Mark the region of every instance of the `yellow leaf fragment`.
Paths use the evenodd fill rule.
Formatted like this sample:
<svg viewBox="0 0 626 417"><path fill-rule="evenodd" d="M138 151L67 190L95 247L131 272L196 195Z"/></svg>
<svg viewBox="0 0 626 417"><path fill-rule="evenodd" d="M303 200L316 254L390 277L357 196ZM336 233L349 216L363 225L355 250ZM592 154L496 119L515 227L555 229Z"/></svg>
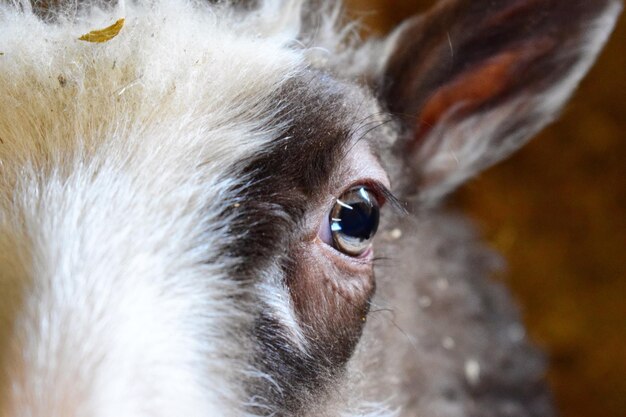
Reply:
<svg viewBox="0 0 626 417"><path fill-rule="evenodd" d="M103 29L98 30L94 30L86 34L82 35L79 39L84 41L96 43L103 43L108 41L112 39L118 35L124 25L125 19L121 18L113 24Z"/></svg>

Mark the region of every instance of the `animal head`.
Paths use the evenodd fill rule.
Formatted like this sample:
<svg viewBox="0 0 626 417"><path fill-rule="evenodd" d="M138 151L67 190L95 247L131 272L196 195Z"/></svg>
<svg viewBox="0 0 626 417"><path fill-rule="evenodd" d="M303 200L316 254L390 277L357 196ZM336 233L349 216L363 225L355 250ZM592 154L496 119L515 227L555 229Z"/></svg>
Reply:
<svg viewBox="0 0 626 417"><path fill-rule="evenodd" d="M141 416L234 416L549 415L549 396L541 383L542 360L526 341L514 307L503 290L487 280L499 260L478 243L467 223L441 209L440 201L464 181L510 154L555 117L596 57L614 25L620 6L616 0L444 0L428 13L409 20L384 39L357 40L354 27L343 23L335 2L160 0L110 3L8 1L0 6L0 417ZM98 44L81 35L107 26L124 17Z"/></svg>

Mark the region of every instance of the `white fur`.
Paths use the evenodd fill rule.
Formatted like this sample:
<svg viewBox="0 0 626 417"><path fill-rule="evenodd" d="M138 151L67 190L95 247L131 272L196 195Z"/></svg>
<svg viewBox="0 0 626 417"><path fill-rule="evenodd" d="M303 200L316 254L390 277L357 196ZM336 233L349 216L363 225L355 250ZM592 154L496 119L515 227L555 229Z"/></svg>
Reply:
<svg viewBox="0 0 626 417"><path fill-rule="evenodd" d="M0 353L0 416L173 416L242 415L243 392L241 388L243 348L233 334L250 320L242 306L232 304L229 295L243 290L233 280L225 278L226 263L207 263L229 239L226 220L215 219L225 206L234 203L228 189L241 179L228 178L233 165L279 134L265 127L277 109L267 98L304 65L304 52L292 44L299 30L299 2L291 2L293 10L286 15L272 1L244 20L231 18L228 9L203 7L182 1L161 1L138 6L129 4L109 12L94 10L87 15L62 16L59 24L45 24L29 13L6 4L0 6L0 143L0 293L12 295L0 303L0 339L12 341L9 349ZM122 16L127 22L117 37L102 45L77 40L83 33L109 25Z"/></svg>

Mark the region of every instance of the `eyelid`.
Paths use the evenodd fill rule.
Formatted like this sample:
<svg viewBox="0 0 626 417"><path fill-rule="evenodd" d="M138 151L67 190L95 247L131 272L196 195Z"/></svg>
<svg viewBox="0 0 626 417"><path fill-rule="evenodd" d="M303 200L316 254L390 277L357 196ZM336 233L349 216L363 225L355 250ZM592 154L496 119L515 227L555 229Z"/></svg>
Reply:
<svg viewBox="0 0 626 417"><path fill-rule="evenodd" d="M357 182L345 189L348 190L355 187L364 186L370 189L378 200L379 205L382 207L388 203L396 214L405 215L408 213L403 203L384 185L378 181L374 180L366 180Z"/></svg>

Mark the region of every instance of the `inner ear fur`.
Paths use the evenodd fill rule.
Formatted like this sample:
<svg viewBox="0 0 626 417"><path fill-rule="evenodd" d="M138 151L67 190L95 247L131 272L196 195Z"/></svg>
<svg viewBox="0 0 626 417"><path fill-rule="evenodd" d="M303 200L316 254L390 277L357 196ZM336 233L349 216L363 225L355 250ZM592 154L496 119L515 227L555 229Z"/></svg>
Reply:
<svg viewBox="0 0 626 417"><path fill-rule="evenodd" d="M415 181L422 200L435 201L475 174L505 157L521 146L534 134L554 118L588 70L610 34L621 8L619 0L444 0L427 13L407 21L386 39L383 64L375 82L381 102L399 120L402 132L394 150L411 168L416 177L399 182Z"/></svg>

